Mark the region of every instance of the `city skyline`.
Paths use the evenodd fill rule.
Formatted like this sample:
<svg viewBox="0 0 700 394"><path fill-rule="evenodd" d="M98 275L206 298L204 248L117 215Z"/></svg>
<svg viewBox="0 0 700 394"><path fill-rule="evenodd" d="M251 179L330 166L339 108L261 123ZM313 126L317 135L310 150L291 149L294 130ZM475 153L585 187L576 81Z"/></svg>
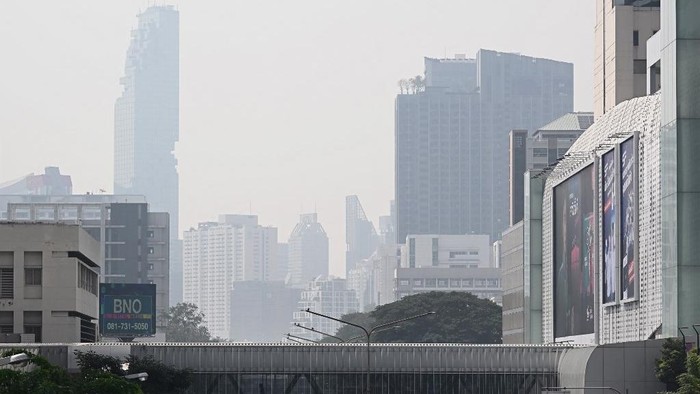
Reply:
<svg viewBox="0 0 700 394"><path fill-rule="evenodd" d="M282 234L290 233L300 213L317 209L329 234L331 273L342 276L344 269L344 196L357 193L369 217L377 226L376 217L387 214L386 208L393 195L393 101L399 79L422 73L422 58L475 52L480 46L575 62L575 111L592 109L592 47L593 5L567 1L556 4L540 1L538 5L509 4L516 11L493 19L500 8L493 5L441 4L426 12L418 2L403 3L399 9L389 5L376 5L370 13L362 7L320 5L311 12L308 6L281 4L271 11L255 4L241 8L223 3L215 5L178 4L181 17L181 140L176 147L181 183L181 231L219 212L255 212L263 222L277 226ZM34 76L32 80L8 81L0 125L6 130L0 137L0 179L9 180L54 164L73 176L75 193L111 191L113 104L121 88L119 83L130 38L128 32L136 27L136 15L148 6L141 1L97 5L81 1L71 10L46 2L44 15L35 15L30 6L3 4L0 18L6 38L1 41L12 55L6 65L10 73ZM45 141L34 149L45 162L37 162L11 147ZM537 28L519 26L520 15L539 16ZM484 18L458 23L465 11L482 11ZM49 31L53 25L57 33L53 36L30 34L28 30ZM366 19L365 30L356 32L352 20ZM22 47L8 37L24 33ZM246 19L261 21L260 15L269 15L268 21L257 26ZM42 107L42 116L28 116L32 109ZM55 68L38 67L50 58ZM293 99L303 88L305 100ZM548 30L559 30L563 33L553 38ZM417 18L423 18L425 26L415 27ZM322 22L314 28L305 27L315 20ZM329 131L329 123L344 118ZM267 142L272 138L280 140L273 147ZM328 169L318 169L318 162L325 162ZM26 52L25 47L48 58ZM239 171L252 165L256 171ZM367 37L378 37L370 46ZM540 18L541 11L553 17ZM213 144L218 137L224 144ZM523 34L512 35L513 28Z"/></svg>

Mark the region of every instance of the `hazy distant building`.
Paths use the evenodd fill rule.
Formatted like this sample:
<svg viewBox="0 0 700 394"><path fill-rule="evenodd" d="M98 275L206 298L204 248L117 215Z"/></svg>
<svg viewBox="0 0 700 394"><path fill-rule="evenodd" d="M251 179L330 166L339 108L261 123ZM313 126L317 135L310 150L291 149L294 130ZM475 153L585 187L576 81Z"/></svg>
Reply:
<svg viewBox="0 0 700 394"><path fill-rule="evenodd" d="M97 241L77 225L27 222L23 223L0 223L0 342L37 342L60 343L96 342L96 323L98 316L98 299L100 246Z"/></svg>
<svg viewBox="0 0 700 394"><path fill-rule="evenodd" d="M412 94L399 94L396 99L395 111L395 193L397 209L397 240L402 243L408 234L488 234L495 239L508 224L508 131L515 129L533 130L571 111L573 106L573 64L525 56L519 54L480 50L474 60L462 56L452 59L425 59L425 89Z"/></svg>
<svg viewBox="0 0 700 394"><path fill-rule="evenodd" d="M15 180L3 183L0 183L0 195L68 195L72 194L72 184L71 177L67 175L61 175L59 167L46 167L44 174L35 175L33 173Z"/></svg>
<svg viewBox="0 0 700 394"><path fill-rule="evenodd" d="M466 268L425 267L421 268L398 268L396 272L396 296L398 300L406 296L435 291L440 292L449 292L456 291L472 293L480 298L488 299L496 303L501 304L502 297L501 278L500 270L496 268Z"/></svg>
<svg viewBox="0 0 700 394"><path fill-rule="evenodd" d="M131 41L127 52L124 75L120 80L123 90L115 104L114 135L114 194L145 195L153 211L170 213L171 281L172 304L182 299L182 278L181 249L179 239L179 188L176 158L173 153L179 137L179 12L172 6L152 6L138 16L138 27L131 31Z"/></svg>
<svg viewBox="0 0 700 394"><path fill-rule="evenodd" d="M288 276L289 268L289 245L286 243L277 243L277 256L276 269L273 270L270 280L277 281L286 281Z"/></svg>
<svg viewBox="0 0 700 394"><path fill-rule="evenodd" d="M289 255L289 267L290 283L295 286L300 287L304 287L309 281L313 280L320 275L327 276L329 271L329 249L328 238L322 225L318 222L316 213L311 214L302 214L300 217L300 222L296 225L291 234L288 241Z"/></svg>
<svg viewBox="0 0 700 394"><path fill-rule="evenodd" d="M509 208L510 216L509 225L513 225L523 219L524 180L522 175L529 170L540 170L553 165L564 156L569 148L580 135L593 124L593 113L587 112L577 112L567 114L538 129L530 137L527 130L512 130L509 135Z"/></svg>
<svg viewBox="0 0 700 394"><path fill-rule="evenodd" d="M396 244L396 205L394 199L390 203L390 215L379 216L379 236L381 244Z"/></svg>
<svg viewBox="0 0 700 394"><path fill-rule="evenodd" d="M401 247L401 266L408 268L436 267L457 268L487 268L491 266L491 246L488 235L409 235Z"/></svg>
<svg viewBox="0 0 700 394"><path fill-rule="evenodd" d="M349 313L357 312L359 308L355 291L348 289L346 280L332 277L320 276L307 283L302 293L292 322L330 334L335 334L342 324L335 321L310 314L303 311L308 309L337 318ZM323 339L322 335L312 333L307 330L291 325L290 329L292 334L303 337L318 340Z"/></svg>
<svg viewBox="0 0 700 394"><path fill-rule="evenodd" d="M212 335L224 338L230 338L229 330L231 321L230 314L231 309L230 296L234 281L267 281L275 269L277 254L277 228L260 226L256 215L221 215L218 222L210 222L200 223L197 229L191 229L184 232L184 301L196 304L205 315L207 325Z"/></svg>
<svg viewBox="0 0 700 394"><path fill-rule="evenodd" d="M347 247L346 252L346 275L361 261L368 258L375 250L378 244L379 238L372 222L368 219L360 202L356 195L346 196L346 243Z"/></svg>
<svg viewBox="0 0 700 394"><path fill-rule="evenodd" d="M169 214L162 212L151 212L143 196L130 196L96 195L83 195L55 196L0 196L0 218L16 222L25 222L40 221L46 223L78 224L99 242L100 252L98 263L101 268L101 281L108 283L152 283L156 285L156 305L157 333L164 332L165 324L165 313L168 309L170 276L169 263Z"/></svg>
<svg viewBox="0 0 700 394"><path fill-rule="evenodd" d="M647 92L647 40L660 30L660 0L613 0L596 3L594 78L594 112L596 119L620 103L631 98L645 96Z"/></svg>
<svg viewBox="0 0 700 394"><path fill-rule="evenodd" d="M233 341L262 342L280 342L283 338L283 334L289 332L289 323L293 318L294 312L298 311L298 304L302 290L288 287L281 281L241 281L234 282L230 297L231 303L230 338Z"/></svg>

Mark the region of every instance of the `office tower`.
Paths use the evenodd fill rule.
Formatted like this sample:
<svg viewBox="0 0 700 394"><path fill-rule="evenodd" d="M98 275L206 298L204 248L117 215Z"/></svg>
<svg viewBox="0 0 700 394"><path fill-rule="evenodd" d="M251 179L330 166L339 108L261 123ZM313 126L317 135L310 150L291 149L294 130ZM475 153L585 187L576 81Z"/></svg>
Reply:
<svg viewBox="0 0 700 394"><path fill-rule="evenodd" d="M296 323L329 334L335 334L342 324L338 322L310 314L304 310L309 309L332 317L339 318L346 314L359 311L357 296L354 290L348 289L346 280L327 276L320 276L307 283L301 294L296 311L294 313L290 331L294 335L321 341L323 336L292 325Z"/></svg>
<svg viewBox="0 0 700 394"><path fill-rule="evenodd" d="M277 254L276 267L271 275L270 280L277 281L286 281L288 276L289 266L289 245L286 243L277 243Z"/></svg>
<svg viewBox="0 0 700 394"><path fill-rule="evenodd" d="M79 226L54 223L40 223L28 221L23 223L0 223L0 296L2 300L0 312L0 341L64 343L96 342L96 323L98 316L98 299L100 247L98 242Z"/></svg>
<svg viewBox="0 0 700 394"><path fill-rule="evenodd" d="M273 227L266 227L259 225L257 215L220 215L218 222L210 222L200 223L197 229L193 228L184 232L183 252L184 270L184 301L196 304L206 317L206 324L212 335L227 339L230 338L231 309L230 294L235 281L268 281L275 270L277 255L277 229Z"/></svg>
<svg viewBox="0 0 700 394"><path fill-rule="evenodd" d="M44 174L35 175L33 173L15 180L0 184L0 195L68 195L72 194L72 184L71 177L67 175L61 175L59 167L46 167Z"/></svg>
<svg viewBox="0 0 700 394"><path fill-rule="evenodd" d="M259 342L280 342L283 334L289 332L289 322L293 319L294 312L298 311L298 304L300 297L301 289L287 287L283 281L234 281L230 296L231 304L230 339L234 341Z"/></svg>
<svg viewBox="0 0 700 394"><path fill-rule="evenodd" d="M581 134L593 124L593 114L586 112L576 112L567 114L538 129L529 138L527 130L512 130L509 135L509 208L510 216L509 225L512 226L523 219L524 183L523 174L529 170L541 170L554 165L557 161L562 159L568 149Z"/></svg>
<svg viewBox="0 0 700 394"><path fill-rule="evenodd" d="M379 238L372 222L368 220L363 208L357 196L354 195L346 197L346 275L355 267L357 263L371 256L377 247Z"/></svg>
<svg viewBox="0 0 700 394"><path fill-rule="evenodd" d="M179 13L173 6L152 6L138 16L138 27L132 31L130 45L127 52L124 75L120 81L124 91L115 103L114 164L114 194L145 195L153 211L166 212L170 214L171 303L179 302L182 297L182 280L181 251L179 238L179 209L177 161L174 155L175 145L179 136Z"/></svg>
<svg viewBox="0 0 700 394"><path fill-rule="evenodd" d="M162 212L151 212L143 196L87 195L52 196L0 196L0 218L15 222L40 221L50 223L78 224L99 242L100 248L99 266L101 267L101 280L105 283L152 283L156 285L156 325L157 335L165 332L165 314L168 308L170 278L169 277L169 214Z"/></svg>
<svg viewBox="0 0 700 394"><path fill-rule="evenodd" d="M636 97L646 96L647 92L646 63L647 52L646 41L660 29L660 0L612 0L610 1L596 1L595 47L594 70L594 113L596 119L621 102Z"/></svg>
<svg viewBox="0 0 700 394"><path fill-rule="evenodd" d="M401 248L401 266L408 268L438 267L447 268L487 268L491 266L491 248L488 235L409 235Z"/></svg>
<svg viewBox="0 0 700 394"><path fill-rule="evenodd" d="M462 56L455 59L425 59L425 88L410 94L400 93L396 99L395 125L396 153L395 193L397 209L397 240L402 243L408 234L488 234L495 239L508 224L508 131L515 129L533 130L573 110L573 64L508 53L480 50L474 60Z"/></svg>
<svg viewBox="0 0 700 394"><path fill-rule="evenodd" d="M313 280L320 275L327 276L329 271L329 253L328 238L322 225L318 222L317 213L311 214L302 214L300 217L300 222L296 225L291 234L288 241L289 255L289 272L291 285L298 287L304 287L308 282Z"/></svg>

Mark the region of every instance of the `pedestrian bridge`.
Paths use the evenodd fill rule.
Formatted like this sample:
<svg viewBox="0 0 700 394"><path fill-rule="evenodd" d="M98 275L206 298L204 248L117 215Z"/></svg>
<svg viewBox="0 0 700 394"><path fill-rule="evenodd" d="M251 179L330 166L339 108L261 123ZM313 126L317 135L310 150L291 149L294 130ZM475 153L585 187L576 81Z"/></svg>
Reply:
<svg viewBox="0 0 700 394"><path fill-rule="evenodd" d="M659 345L641 344L581 347L567 345L479 345L457 344L372 344L369 348L370 383L371 393L443 393L496 394L511 393L540 394L545 387L567 386L615 385L623 388L639 382L637 388L652 387L653 369L646 368L658 352ZM191 369L194 375L190 393L271 393L308 394L331 393L356 394L365 393L368 359L368 345L354 344L230 343L145 343L58 344L0 344L0 347L19 347L42 354L52 362L71 370L77 370L74 350L89 351L123 357L129 354L141 357L150 356L174 367Z"/></svg>

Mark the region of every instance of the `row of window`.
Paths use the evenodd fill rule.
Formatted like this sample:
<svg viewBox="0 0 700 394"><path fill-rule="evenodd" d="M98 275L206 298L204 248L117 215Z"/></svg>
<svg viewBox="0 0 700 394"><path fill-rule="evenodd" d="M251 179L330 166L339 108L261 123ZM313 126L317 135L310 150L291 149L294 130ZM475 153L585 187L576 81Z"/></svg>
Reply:
<svg viewBox="0 0 700 394"><path fill-rule="evenodd" d="M399 280L399 286L407 286L411 285L415 287L485 287L494 288L500 286L500 279L492 279L419 279L403 279Z"/></svg>

